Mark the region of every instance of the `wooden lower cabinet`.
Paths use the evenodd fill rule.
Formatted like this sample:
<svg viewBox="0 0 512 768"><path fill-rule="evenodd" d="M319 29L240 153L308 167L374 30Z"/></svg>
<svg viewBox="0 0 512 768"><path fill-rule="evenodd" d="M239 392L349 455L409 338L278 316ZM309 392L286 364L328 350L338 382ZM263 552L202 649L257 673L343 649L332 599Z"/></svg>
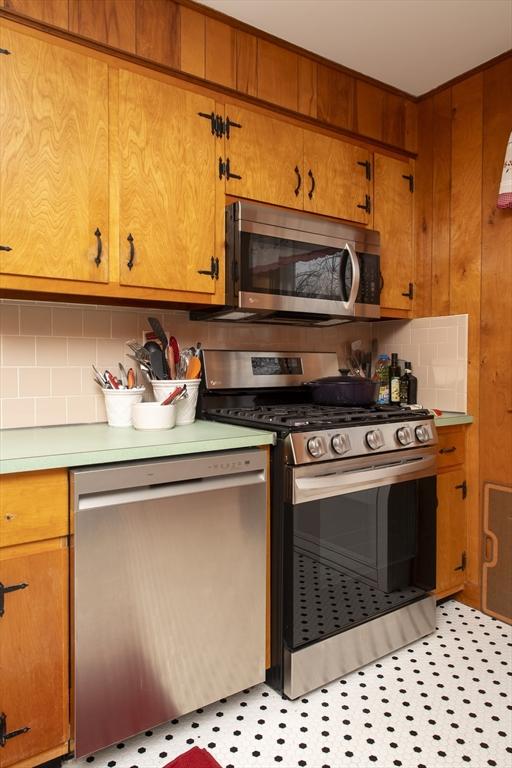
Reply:
<svg viewBox="0 0 512 768"><path fill-rule="evenodd" d="M465 580L467 543L466 516L466 475L464 465L464 446L465 432L464 427L451 427L439 430L437 494L438 501L437 514L436 596L440 598L460 591L464 588Z"/></svg>
<svg viewBox="0 0 512 768"><path fill-rule="evenodd" d="M1 586L0 623L0 716L0 767L30 768L68 752L70 720L69 699L69 603L68 490L66 469L46 472L20 473L2 478L0 489L0 579ZM34 541L30 529L38 530L43 540Z"/></svg>

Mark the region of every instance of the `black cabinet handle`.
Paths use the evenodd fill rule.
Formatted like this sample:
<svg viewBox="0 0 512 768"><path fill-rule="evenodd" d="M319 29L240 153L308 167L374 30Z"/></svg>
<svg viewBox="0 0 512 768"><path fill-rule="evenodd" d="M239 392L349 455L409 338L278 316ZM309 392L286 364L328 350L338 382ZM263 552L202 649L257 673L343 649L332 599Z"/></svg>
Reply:
<svg viewBox="0 0 512 768"><path fill-rule="evenodd" d="M102 247L101 232L98 227L94 234L97 239L97 252L94 261L97 267L99 267L101 263L102 259Z"/></svg>
<svg viewBox="0 0 512 768"><path fill-rule="evenodd" d="M212 135L216 135L217 125L216 117L214 113L215 112L207 113L199 112L198 115L199 116L206 119L210 120L211 124L211 131Z"/></svg>
<svg viewBox="0 0 512 768"><path fill-rule="evenodd" d="M127 263L127 266L130 271L133 268L135 255L134 238L130 232L126 240L129 242L129 259Z"/></svg>
<svg viewBox="0 0 512 768"><path fill-rule="evenodd" d="M315 179L313 173L311 169L309 169L308 174L308 175L311 180L311 187L308 193L309 200L310 199L312 199L315 190L316 184Z"/></svg>
<svg viewBox="0 0 512 768"><path fill-rule="evenodd" d="M219 157L219 167L218 165L219 173L219 177L221 180L224 174L227 180L234 179L240 180L242 179L241 175L231 172L230 164L230 160L228 157L224 163L221 156Z"/></svg>
<svg viewBox="0 0 512 768"><path fill-rule="evenodd" d="M406 175L403 174L401 177L409 182L409 189L412 194L414 191L414 177L412 174Z"/></svg>
<svg viewBox="0 0 512 768"><path fill-rule="evenodd" d="M4 712L0 712L0 747L5 747L8 740L26 733L30 731L30 727L26 726L7 733L7 716Z"/></svg>
<svg viewBox="0 0 512 768"><path fill-rule="evenodd" d="M401 295L408 298L412 300L414 296L414 288L413 283L409 283L409 287L407 292L403 292Z"/></svg>
<svg viewBox="0 0 512 768"><path fill-rule="evenodd" d="M298 166L297 167L296 165L294 170L297 176L297 186L294 191L295 195L298 196L299 194L302 182L301 175Z"/></svg>
<svg viewBox="0 0 512 768"><path fill-rule="evenodd" d="M361 166L365 167L365 171L366 179L371 182L371 162L368 160L365 161L357 161L357 164Z"/></svg>
<svg viewBox="0 0 512 768"><path fill-rule="evenodd" d="M370 195L366 194L365 196L365 200L364 204L357 204L357 207L364 210L369 214L371 213L371 200Z"/></svg>
<svg viewBox="0 0 512 768"><path fill-rule="evenodd" d="M448 454L452 453L456 451L456 447L454 446L447 448L441 448L439 451L440 454Z"/></svg>
<svg viewBox="0 0 512 768"><path fill-rule="evenodd" d="M231 120L230 120L229 116L227 116L225 122L225 134L227 139L231 138L230 137L230 130L232 127L235 128L242 128L242 125L238 123Z"/></svg>
<svg viewBox="0 0 512 768"><path fill-rule="evenodd" d="M0 54L7 55L11 55L12 52L10 50L2 48L0 48Z"/></svg>
<svg viewBox="0 0 512 768"><path fill-rule="evenodd" d="M456 489L461 489L462 491L462 498L466 500L467 494L467 482L464 480L462 483L455 486Z"/></svg>
<svg viewBox="0 0 512 768"><path fill-rule="evenodd" d="M12 247L11 247L7 245L0 245L0 251L4 251L8 252L12 250Z"/></svg>
<svg viewBox="0 0 512 768"><path fill-rule="evenodd" d="M200 274L210 276L212 280L219 279L219 259L212 256L210 264L210 270L196 270Z"/></svg>
<svg viewBox="0 0 512 768"><path fill-rule="evenodd" d="M6 586L0 581L0 618L4 615L5 611L4 604L4 596L5 594L20 590L23 590L29 586L28 583L23 582L18 584Z"/></svg>

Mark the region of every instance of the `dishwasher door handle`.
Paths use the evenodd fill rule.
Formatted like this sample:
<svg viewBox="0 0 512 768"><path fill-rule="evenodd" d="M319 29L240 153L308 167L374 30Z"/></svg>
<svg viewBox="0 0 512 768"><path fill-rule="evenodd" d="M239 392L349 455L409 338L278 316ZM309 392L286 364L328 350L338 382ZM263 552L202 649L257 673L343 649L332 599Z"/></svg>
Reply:
<svg viewBox="0 0 512 768"><path fill-rule="evenodd" d="M265 469L255 471L204 479L180 481L153 486L128 489L84 496L79 498L79 510L83 511L126 504L170 498L198 493L228 489L238 488L266 483Z"/></svg>

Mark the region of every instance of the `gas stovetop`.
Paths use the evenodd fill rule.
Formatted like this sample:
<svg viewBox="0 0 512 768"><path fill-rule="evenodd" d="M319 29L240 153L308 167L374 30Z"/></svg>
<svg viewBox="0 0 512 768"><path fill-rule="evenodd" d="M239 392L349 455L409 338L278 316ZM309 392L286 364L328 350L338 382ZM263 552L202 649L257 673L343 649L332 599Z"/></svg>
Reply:
<svg viewBox="0 0 512 768"><path fill-rule="evenodd" d="M312 403L312 392L306 382L336 374L338 366L336 354L332 353L300 353L203 350L203 387L201 392L200 413L203 418L274 431L284 444L287 463L299 464L360 457L367 454L399 451L433 445L438 441L432 415L428 410L394 406L352 407L319 405Z"/></svg>
<svg viewBox="0 0 512 768"><path fill-rule="evenodd" d="M260 428L270 428L274 431L283 432L292 432L316 429L328 429L334 427L346 427L350 425L369 425L399 421L408 421L431 418L430 412L425 409L412 410L406 407L388 406L359 407L325 406L307 403L299 404L283 404L278 405L220 408L215 408L207 411L206 415L212 418L235 423L252 425L256 422Z"/></svg>

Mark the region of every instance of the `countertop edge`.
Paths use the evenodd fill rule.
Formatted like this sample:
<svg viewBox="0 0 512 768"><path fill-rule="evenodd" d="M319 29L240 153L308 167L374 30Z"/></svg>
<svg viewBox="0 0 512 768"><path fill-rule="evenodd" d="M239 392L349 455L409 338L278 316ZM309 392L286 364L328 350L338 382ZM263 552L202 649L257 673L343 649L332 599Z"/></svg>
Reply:
<svg viewBox="0 0 512 768"><path fill-rule="evenodd" d="M275 440L274 433L269 432L265 434L259 434L236 437L217 438L165 446L152 445L148 446L137 446L132 448L106 449L73 454L57 454L0 460L0 475L10 474L50 469L69 468L118 462L170 457L188 454L222 451L243 448L273 445Z"/></svg>
<svg viewBox="0 0 512 768"><path fill-rule="evenodd" d="M434 422L437 427L451 426L467 424L473 423L474 420L472 416L468 414L461 414L451 413L443 416L435 417Z"/></svg>

